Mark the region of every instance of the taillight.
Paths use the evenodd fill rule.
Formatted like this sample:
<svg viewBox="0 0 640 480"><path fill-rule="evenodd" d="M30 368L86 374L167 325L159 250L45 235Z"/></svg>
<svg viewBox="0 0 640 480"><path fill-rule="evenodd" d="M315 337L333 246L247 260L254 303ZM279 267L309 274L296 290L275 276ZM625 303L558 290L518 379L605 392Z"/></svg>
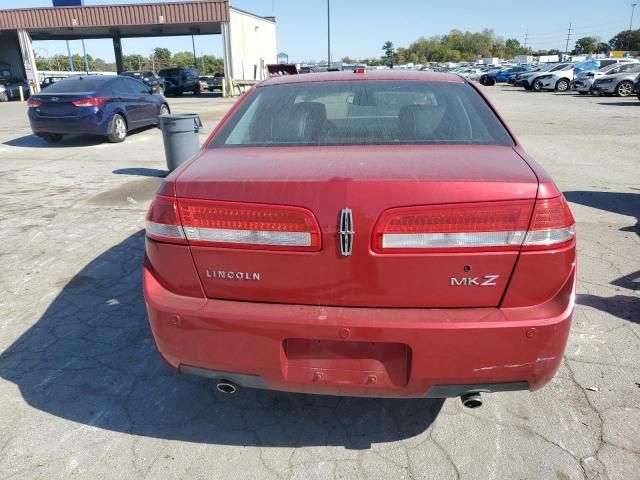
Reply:
<svg viewBox="0 0 640 480"><path fill-rule="evenodd" d="M321 246L320 230L317 221L310 211L300 207L186 199L178 199L179 212L185 235L190 244L225 247L297 251L319 251Z"/></svg>
<svg viewBox="0 0 640 480"><path fill-rule="evenodd" d="M91 97L89 98L70 102L75 106L82 107L92 107L99 106L106 102L109 99L106 97Z"/></svg>
<svg viewBox="0 0 640 480"><path fill-rule="evenodd" d="M523 242L523 248L530 250L535 250L547 248L556 248L573 242L575 235L575 221L567 203L562 195L551 199L537 200L535 206L529 230Z"/></svg>
<svg viewBox="0 0 640 480"><path fill-rule="evenodd" d="M505 201L462 204L418 206L387 210L382 214L375 227L372 247L375 252L386 253L486 250L519 250L526 233L533 201Z"/></svg>
<svg viewBox="0 0 640 480"><path fill-rule="evenodd" d="M156 240L174 243L186 244L185 235L179 220L177 210L177 203L175 198L157 195L153 201L148 211L146 218L146 235L150 238Z"/></svg>
<svg viewBox="0 0 640 480"><path fill-rule="evenodd" d="M27 102L28 107L38 107L42 105L43 103L42 101L38 99L30 98Z"/></svg>

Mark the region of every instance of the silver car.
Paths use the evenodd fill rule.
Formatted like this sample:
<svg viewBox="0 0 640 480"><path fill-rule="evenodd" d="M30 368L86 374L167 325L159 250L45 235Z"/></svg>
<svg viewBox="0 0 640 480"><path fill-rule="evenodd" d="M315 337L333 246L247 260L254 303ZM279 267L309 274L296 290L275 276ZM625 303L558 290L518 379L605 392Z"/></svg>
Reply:
<svg viewBox="0 0 640 480"><path fill-rule="evenodd" d="M521 84L527 89L531 89L535 91L541 91L545 88L543 81L553 79L553 87L554 89L559 78L565 78L564 75L572 75L573 63L561 63L559 64L555 64L553 67L546 71L535 72L533 75L524 78L524 82Z"/></svg>
<svg viewBox="0 0 640 480"><path fill-rule="evenodd" d="M593 83L592 88L594 94L614 94L621 97L627 97L633 94L637 80L640 75L640 63L635 63L627 68L625 72L605 75L595 79Z"/></svg>
<svg viewBox="0 0 640 480"><path fill-rule="evenodd" d="M636 60L630 59L627 63L608 65L603 67L596 71L585 71L577 73L572 84L572 89L584 95L590 93L594 80L605 75L621 73L627 72L630 68L634 68L639 62Z"/></svg>

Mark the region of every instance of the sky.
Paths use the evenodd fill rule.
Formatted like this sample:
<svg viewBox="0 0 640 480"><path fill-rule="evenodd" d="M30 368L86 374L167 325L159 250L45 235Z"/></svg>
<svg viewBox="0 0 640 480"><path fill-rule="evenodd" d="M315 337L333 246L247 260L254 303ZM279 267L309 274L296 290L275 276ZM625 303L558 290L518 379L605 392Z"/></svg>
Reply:
<svg viewBox="0 0 640 480"><path fill-rule="evenodd" d="M497 35L507 38L517 38L523 45L527 31L527 45L535 49L558 49L564 51L569 25L572 24L570 49L578 38L585 36L597 36L606 42L618 32L629 28L631 12L631 0L537 0L520 2L516 0L459 0L455 1L415 0L331 0L331 27L332 59L337 60L345 56L363 58L382 56L382 43L390 39L396 47L406 46L421 36L427 37L446 33L452 29L479 31L485 28L493 28ZM231 6L262 16L275 16L277 24L277 50L288 54L290 61L297 62L327 59L327 0L230 0ZM165 38L122 39L124 54L140 53L148 57L154 47L168 47L172 52L192 50L191 37L169 37ZM214 35L195 36L196 54L222 55L221 37ZM114 61L112 42L108 40L86 40L87 52L108 61ZM34 43L36 54L43 56L66 52L65 41L40 41ZM51 0L0 0L1 8L17 8L51 6ZM85 5L128 3L149 3L157 0L85 0ZM82 53L81 41L71 41L72 53ZM640 5L636 10L634 28L640 27Z"/></svg>

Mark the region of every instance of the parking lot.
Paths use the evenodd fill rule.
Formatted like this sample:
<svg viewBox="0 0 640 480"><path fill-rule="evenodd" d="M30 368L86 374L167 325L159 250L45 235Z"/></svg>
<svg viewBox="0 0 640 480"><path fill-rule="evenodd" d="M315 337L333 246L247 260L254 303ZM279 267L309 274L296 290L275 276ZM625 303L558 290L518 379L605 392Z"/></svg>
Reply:
<svg viewBox="0 0 640 480"><path fill-rule="evenodd" d="M205 380L173 376L160 359L150 337L141 290L144 214L166 171L160 131L154 128L134 133L123 144L111 144L99 138L70 137L54 147L31 135L24 102L0 103L0 260L0 478L226 478L465 479L640 479L640 138L639 99L528 92L507 86L483 87L530 153L547 169L569 200L578 224L579 279L576 311L564 363L553 381L541 391L487 395L482 409L464 409L459 400L390 400L329 397L248 390L225 396ZM233 102L221 98L188 96L169 99L173 111L200 113L207 135Z"/></svg>

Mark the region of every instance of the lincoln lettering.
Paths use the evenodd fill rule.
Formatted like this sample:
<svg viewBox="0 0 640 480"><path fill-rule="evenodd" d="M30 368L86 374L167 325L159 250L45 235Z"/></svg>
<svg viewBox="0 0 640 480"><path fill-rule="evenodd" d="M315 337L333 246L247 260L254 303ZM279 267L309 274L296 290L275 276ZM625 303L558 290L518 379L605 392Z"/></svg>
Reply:
<svg viewBox="0 0 640 480"><path fill-rule="evenodd" d="M207 269L205 272L206 278L211 279L243 280L246 281L260 281L261 274L258 272L240 272L221 270L211 270Z"/></svg>

